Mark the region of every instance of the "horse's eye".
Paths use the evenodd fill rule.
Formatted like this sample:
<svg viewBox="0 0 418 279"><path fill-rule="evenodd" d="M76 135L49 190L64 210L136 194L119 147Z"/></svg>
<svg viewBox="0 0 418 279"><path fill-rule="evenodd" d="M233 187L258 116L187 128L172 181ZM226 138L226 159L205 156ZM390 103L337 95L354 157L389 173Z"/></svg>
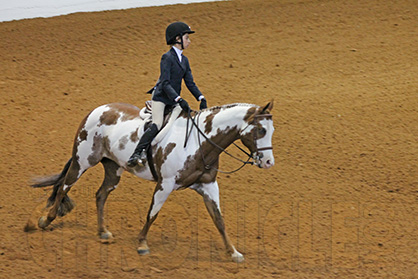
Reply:
<svg viewBox="0 0 418 279"><path fill-rule="evenodd" d="M260 136L264 136L266 133L266 129L262 127L258 128L258 133Z"/></svg>

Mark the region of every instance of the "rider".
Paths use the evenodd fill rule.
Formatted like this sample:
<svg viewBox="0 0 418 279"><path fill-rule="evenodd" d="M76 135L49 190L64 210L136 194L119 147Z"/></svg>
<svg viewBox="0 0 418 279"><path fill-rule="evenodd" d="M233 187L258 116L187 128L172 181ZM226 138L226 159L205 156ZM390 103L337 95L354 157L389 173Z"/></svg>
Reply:
<svg viewBox="0 0 418 279"><path fill-rule="evenodd" d="M155 87L151 89L148 93L152 93L152 124L144 133L139 142L134 152L128 160L128 166L133 167L138 164L144 165L146 161L146 150L149 145L162 127L164 116L165 107L179 104L184 111L189 112L190 108L187 102L180 97L182 79L184 79L186 85L189 90L200 103L200 110L207 108L207 102L206 100L194 82L189 63L188 58L182 54L183 50L189 47L190 43L189 34L195 33L185 22L173 22L166 29L166 44L171 46L169 51L162 56L160 64L160 77Z"/></svg>

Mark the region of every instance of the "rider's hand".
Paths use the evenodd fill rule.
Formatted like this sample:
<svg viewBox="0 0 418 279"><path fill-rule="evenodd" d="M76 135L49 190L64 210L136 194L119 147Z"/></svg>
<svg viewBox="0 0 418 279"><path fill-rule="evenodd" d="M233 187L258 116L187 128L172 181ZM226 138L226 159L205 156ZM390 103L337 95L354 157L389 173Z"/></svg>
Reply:
<svg viewBox="0 0 418 279"><path fill-rule="evenodd" d="M205 98L202 98L200 104L200 108L199 106L200 110L202 110L207 108L207 102Z"/></svg>
<svg viewBox="0 0 418 279"><path fill-rule="evenodd" d="M190 108L188 104L184 99L180 98L178 101L178 102L183 110L188 113L190 112Z"/></svg>

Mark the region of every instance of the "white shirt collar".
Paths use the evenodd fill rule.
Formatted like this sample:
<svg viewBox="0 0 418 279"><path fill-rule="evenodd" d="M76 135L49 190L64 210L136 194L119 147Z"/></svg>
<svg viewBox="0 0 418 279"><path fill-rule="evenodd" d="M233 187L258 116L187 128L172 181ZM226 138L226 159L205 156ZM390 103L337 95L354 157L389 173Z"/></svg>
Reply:
<svg viewBox="0 0 418 279"><path fill-rule="evenodd" d="M183 50L178 49L177 47L173 46L172 48L175 50L180 62L182 62L182 54Z"/></svg>

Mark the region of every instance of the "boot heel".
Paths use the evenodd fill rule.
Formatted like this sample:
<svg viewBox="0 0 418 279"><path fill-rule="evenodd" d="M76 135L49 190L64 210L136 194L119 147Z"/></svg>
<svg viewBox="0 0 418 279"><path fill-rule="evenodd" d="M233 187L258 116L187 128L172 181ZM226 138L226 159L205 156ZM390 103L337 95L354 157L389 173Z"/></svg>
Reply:
<svg viewBox="0 0 418 279"><path fill-rule="evenodd" d="M135 157L136 158L130 158L127 163L127 166L130 167L135 167L138 163L139 159Z"/></svg>
<svg viewBox="0 0 418 279"><path fill-rule="evenodd" d="M145 150L143 150L140 155L138 161L137 159L138 165L145 166L145 165L147 161L147 155Z"/></svg>

